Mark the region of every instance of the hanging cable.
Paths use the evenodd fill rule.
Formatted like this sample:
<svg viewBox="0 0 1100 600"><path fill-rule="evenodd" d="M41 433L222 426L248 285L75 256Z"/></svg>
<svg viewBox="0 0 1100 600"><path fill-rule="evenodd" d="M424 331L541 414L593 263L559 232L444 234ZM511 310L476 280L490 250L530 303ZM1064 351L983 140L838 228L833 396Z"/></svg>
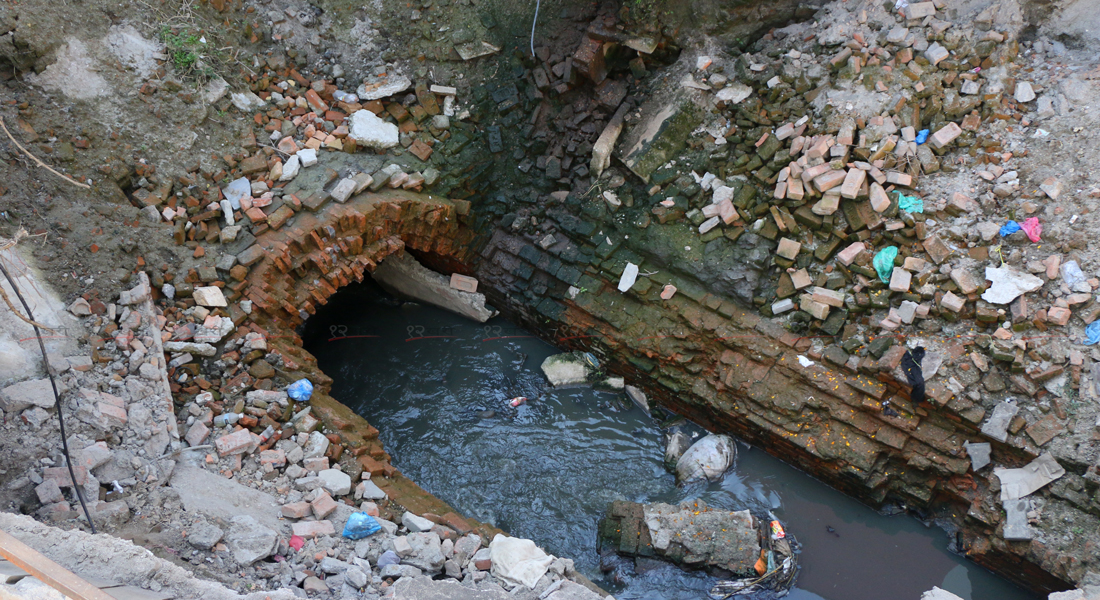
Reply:
<svg viewBox="0 0 1100 600"><path fill-rule="evenodd" d="M534 36L540 5L541 0L536 0L536 9L532 23L531 38L530 40L532 57L535 57L534 40Z"/></svg>
<svg viewBox="0 0 1100 600"><path fill-rule="evenodd" d="M73 487L76 493L92 533L97 533L85 501L81 488L77 483L68 446L59 393L54 376L49 366L47 354L42 338L42 334L36 322L30 307L13 279L0 260L0 269L23 306L30 320L40 347L43 361L50 380L55 400L63 451Z"/></svg>

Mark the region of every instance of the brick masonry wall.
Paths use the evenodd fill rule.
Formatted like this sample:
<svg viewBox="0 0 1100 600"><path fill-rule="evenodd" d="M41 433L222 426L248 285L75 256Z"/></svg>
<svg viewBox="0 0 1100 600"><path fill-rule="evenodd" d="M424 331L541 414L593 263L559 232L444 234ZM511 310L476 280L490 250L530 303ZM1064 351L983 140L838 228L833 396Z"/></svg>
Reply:
<svg viewBox="0 0 1100 600"><path fill-rule="evenodd" d="M393 468L372 426L327 395L332 383L302 346L293 330L342 286L361 279L389 254L408 250L437 270L476 275L491 304L560 348L588 350L598 355L608 371L621 375L663 406L718 431L732 433L858 499L877 507L890 500L952 523L959 530L962 546L973 560L1034 590L1059 590L1081 575L1079 562L1046 548L1042 542L1006 543L998 531L1002 517L995 491L970 475L962 442L977 439L984 409L940 386L930 385L926 402L910 403L908 386L891 375L903 353L897 345L877 362L867 359L854 370L843 366L846 358L811 355L811 339L801 338L687 276L661 271L642 277L625 295L615 288L626 261L644 265L648 257L602 242L595 225L565 213L557 216L558 241L543 248L533 238L502 229L476 231L464 225L469 204L403 192L363 194L342 205L329 205L298 220L293 228L264 233L258 241L264 251L250 273L244 294L256 304L252 320L264 329L289 366L312 379L318 388L312 403L319 418L341 438L358 468L370 471L393 499L407 508L465 521ZM1021 466L1039 453L1033 446L994 443L999 463ZM678 291L669 301L659 298L663 285L674 285ZM881 410L887 399L900 415L891 417ZM957 358L966 352L961 342L951 350ZM801 366L799 355L813 359L813 366Z"/></svg>

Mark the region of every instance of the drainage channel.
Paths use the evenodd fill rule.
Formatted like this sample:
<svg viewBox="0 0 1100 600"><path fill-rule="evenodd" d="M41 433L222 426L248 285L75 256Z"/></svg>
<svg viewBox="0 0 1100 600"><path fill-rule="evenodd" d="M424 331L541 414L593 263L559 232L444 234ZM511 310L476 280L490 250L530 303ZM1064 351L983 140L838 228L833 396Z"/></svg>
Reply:
<svg viewBox="0 0 1100 600"><path fill-rule="evenodd" d="M305 346L334 381L332 394L376 426L394 465L425 489L468 516L496 526L514 535L534 540L550 553L575 560L577 569L620 599L683 599L703 597L716 578L651 561L632 563L598 555L596 525L611 500L672 503L699 497L716 509L773 511L803 545L799 583L788 598L842 600L916 599L935 585L972 600L1022 600L1036 597L947 550L948 539L942 530L927 527L911 516L883 516L759 450L740 445L736 467L723 481L679 489L663 465L664 440L660 424L615 394L584 388L549 390L538 366L556 349L499 317L481 325L434 307L396 300L369 281L344 288L306 324L303 333ZM528 403L513 409L508 400L526 395Z"/></svg>

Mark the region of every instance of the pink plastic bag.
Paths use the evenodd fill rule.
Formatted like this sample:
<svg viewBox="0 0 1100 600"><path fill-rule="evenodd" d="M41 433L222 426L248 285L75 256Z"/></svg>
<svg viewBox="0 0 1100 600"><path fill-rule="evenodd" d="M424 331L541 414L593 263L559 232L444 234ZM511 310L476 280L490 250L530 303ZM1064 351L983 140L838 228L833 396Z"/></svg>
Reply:
<svg viewBox="0 0 1100 600"><path fill-rule="evenodd" d="M1032 217L1020 223L1020 227L1026 234L1029 239L1034 243L1039 242L1042 231L1042 227L1037 217Z"/></svg>

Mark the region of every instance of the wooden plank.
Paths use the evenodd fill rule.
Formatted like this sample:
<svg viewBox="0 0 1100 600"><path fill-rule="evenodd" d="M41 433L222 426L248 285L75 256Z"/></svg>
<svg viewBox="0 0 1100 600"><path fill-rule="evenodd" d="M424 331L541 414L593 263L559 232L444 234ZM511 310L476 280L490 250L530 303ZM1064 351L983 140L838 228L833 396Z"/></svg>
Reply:
<svg viewBox="0 0 1100 600"><path fill-rule="evenodd" d="M46 584L75 600L114 600L109 595L87 582L12 536L6 532L0 530L0 555Z"/></svg>

